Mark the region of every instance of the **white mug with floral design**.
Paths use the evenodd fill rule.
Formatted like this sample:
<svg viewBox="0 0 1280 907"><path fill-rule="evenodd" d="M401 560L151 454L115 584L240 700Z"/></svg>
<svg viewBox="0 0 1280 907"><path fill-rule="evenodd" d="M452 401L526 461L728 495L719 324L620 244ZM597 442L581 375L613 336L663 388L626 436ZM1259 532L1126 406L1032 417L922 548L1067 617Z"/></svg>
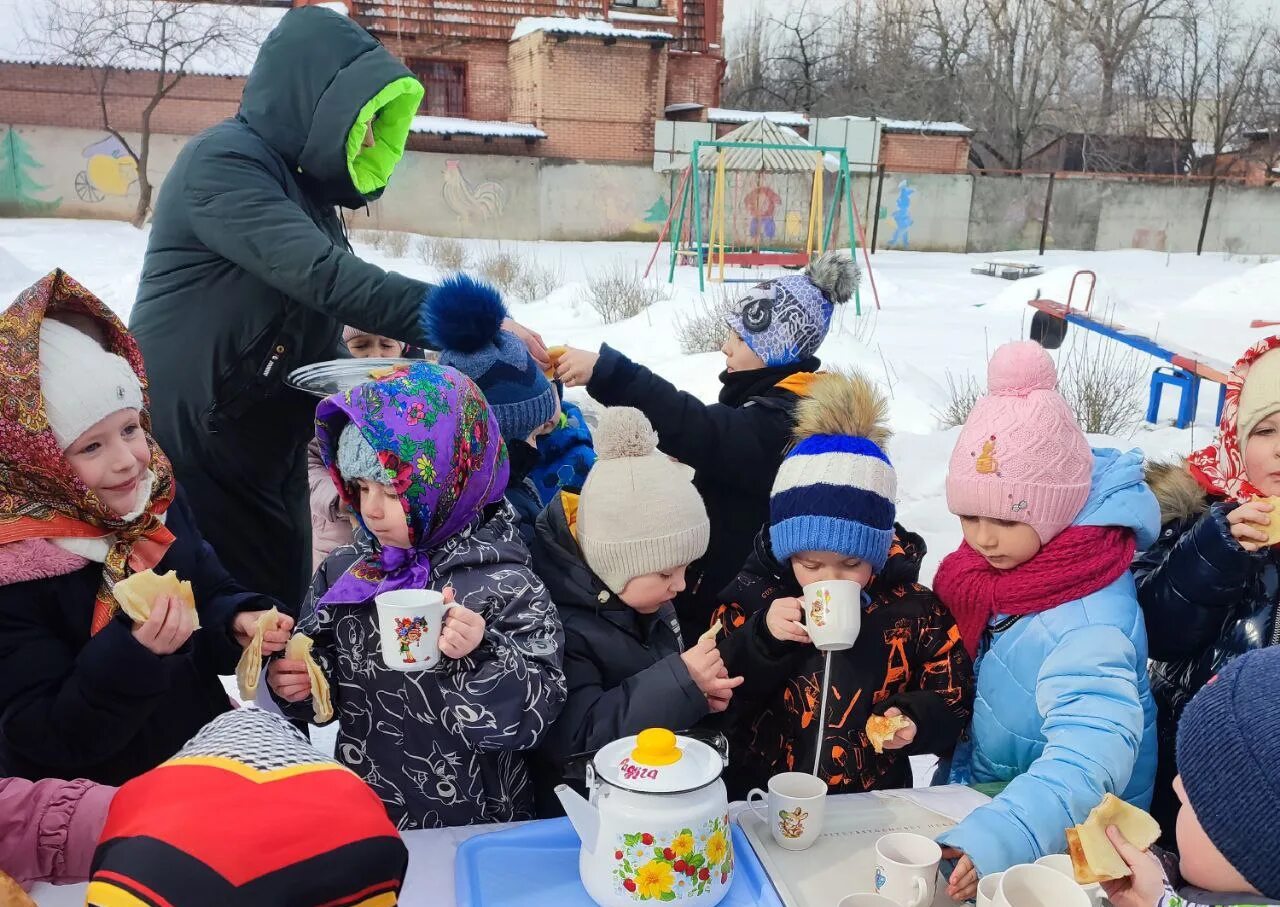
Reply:
<svg viewBox="0 0 1280 907"><path fill-rule="evenodd" d="M433 668L440 660L439 640L445 611L456 604L445 602L442 593L427 589L401 589L378 594L375 599L382 659L385 666L393 671L408 672L423 671Z"/></svg>
<svg viewBox="0 0 1280 907"><path fill-rule="evenodd" d="M747 800L753 811L769 828L776 843L784 849L795 851L804 850L813 844L821 833L823 823L827 788L826 783L816 776L800 772L785 772L773 776L768 783L768 793L756 787L748 793Z"/></svg>
<svg viewBox="0 0 1280 907"><path fill-rule="evenodd" d="M822 651L837 651L851 648L857 639L860 629L862 601L862 588L857 582L849 580L829 580L812 583L803 588L803 601L806 630L815 646Z"/></svg>

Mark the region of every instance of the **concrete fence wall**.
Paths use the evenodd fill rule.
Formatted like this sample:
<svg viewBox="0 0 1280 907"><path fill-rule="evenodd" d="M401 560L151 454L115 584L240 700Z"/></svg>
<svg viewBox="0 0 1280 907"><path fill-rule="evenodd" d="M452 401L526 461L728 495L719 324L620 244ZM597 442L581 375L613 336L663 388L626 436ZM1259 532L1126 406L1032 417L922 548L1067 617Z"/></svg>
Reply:
<svg viewBox="0 0 1280 907"><path fill-rule="evenodd" d="M356 226L465 237L574 241L654 240L666 219L679 176L656 173L644 165L590 163L519 156L408 152L388 190ZM984 253L1036 249L1040 241L1049 177L885 172L854 175L853 200L869 241L874 235L877 249ZM137 202L136 166L118 141L103 131L46 126L0 126L0 216L131 217ZM1046 242L1048 248L1195 251L1209 185L1063 178L1054 180ZM769 236L771 245L803 247L808 215L810 176L796 175L762 180L774 193L762 195L740 180L726 191L729 239ZM1280 190L1221 184L1216 189L1205 239L1205 251L1256 254L1280 254ZM152 138L151 181L158 187L187 138L158 134ZM847 216L841 206L836 221L837 241L847 241ZM824 212L831 210L834 178L828 174ZM709 191L700 200L706 216Z"/></svg>

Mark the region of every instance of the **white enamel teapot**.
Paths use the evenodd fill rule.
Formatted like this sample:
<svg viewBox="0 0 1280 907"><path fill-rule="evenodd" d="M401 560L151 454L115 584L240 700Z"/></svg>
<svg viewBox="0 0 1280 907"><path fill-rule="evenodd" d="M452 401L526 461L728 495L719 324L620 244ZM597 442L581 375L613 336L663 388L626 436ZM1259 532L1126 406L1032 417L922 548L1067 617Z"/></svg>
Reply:
<svg viewBox="0 0 1280 907"><path fill-rule="evenodd" d="M654 727L604 746L585 767L589 801L564 784L555 790L582 842L579 865L582 882L591 898L604 907L627 907L647 900L710 907L722 901L732 882L734 860L726 790L719 776L725 765L725 754L706 743Z"/></svg>

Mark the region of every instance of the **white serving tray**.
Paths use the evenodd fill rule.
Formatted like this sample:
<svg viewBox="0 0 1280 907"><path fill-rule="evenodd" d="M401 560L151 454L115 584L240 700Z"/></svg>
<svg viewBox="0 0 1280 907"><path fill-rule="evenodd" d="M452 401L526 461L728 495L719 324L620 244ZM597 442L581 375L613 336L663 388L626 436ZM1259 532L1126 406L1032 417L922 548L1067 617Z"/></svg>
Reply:
<svg viewBox="0 0 1280 907"><path fill-rule="evenodd" d="M748 807L741 808L736 817L786 907L834 907L847 894L874 891L875 843L885 833L908 831L934 838L955 825L953 819L924 807L903 796L879 793L833 796L827 800L823 832L809 849L797 852L787 851L776 845L766 824ZM946 896L944 884L940 881L933 907L955 907L958 903Z"/></svg>

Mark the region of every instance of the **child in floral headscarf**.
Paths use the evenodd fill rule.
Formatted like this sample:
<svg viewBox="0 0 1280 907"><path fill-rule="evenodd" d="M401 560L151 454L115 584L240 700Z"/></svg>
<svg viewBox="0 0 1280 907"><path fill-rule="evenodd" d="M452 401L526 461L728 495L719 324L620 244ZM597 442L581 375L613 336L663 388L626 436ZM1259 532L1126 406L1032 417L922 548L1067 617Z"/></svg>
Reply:
<svg viewBox="0 0 1280 907"><path fill-rule="evenodd" d="M67 777L118 785L171 758L199 728L231 706L217 675L231 673L262 612L277 603L239 587L204 541L165 456L152 439L141 355L124 326L97 298L59 270L24 292L0 317L0 631L0 764L4 774L30 778ZM148 620L136 622L120 612L111 588L124 577L149 568L192 582L196 610L165 594L155 597ZM263 639L266 652L283 648L293 621L282 616Z"/></svg>
<svg viewBox="0 0 1280 907"><path fill-rule="evenodd" d="M1267 544L1267 533L1280 518L1271 502L1258 499L1280 495L1280 337L1269 337L1247 350L1231 372L1217 439L1182 463L1149 465L1146 478L1161 504L1162 529L1158 542L1134 563L1139 599L1145 617L1150 648L1152 689L1158 709L1159 762L1152 812L1166 834L1161 842L1172 845L1179 802L1173 791L1177 729L1183 708L1207 681L1243 652L1280 643L1280 548Z"/></svg>
<svg viewBox="0 0 1280 907"><path fill-rule="evenodd" d="M315 641L312 652L329 682L339 728L337 757L372 786L401 830L533 819L533 793L521 752L537 745L566 698L562 664L563 629L546 589L529 567L529 555L517 533L511 508L503 499L509 467L497 423L477 385L454 369L421 362L383 381L372 381L322 401L316 413L322 457L344 502L358 512L363 529L354 545L335 549L317 572L298 627ZM464 607L448 609L440 638L441 662L423 673L390 671L382 661L374 596L398 589L435 589ZM281 659L269 665L269 685L288 716L311 718L310 683L304 662Z"/></svg>

